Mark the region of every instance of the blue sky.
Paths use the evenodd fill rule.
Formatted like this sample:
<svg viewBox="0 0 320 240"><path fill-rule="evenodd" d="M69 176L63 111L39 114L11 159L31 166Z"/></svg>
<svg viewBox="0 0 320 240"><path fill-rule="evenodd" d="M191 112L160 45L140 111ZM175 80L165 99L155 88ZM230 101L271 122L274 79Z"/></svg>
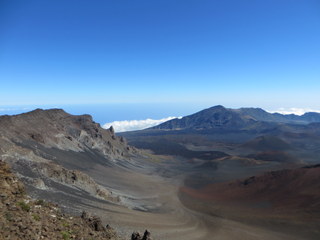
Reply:
<svg viewBox="0 0 320 240"><path fill-rule="evenodd" d="M252 106L273 109L288 107L320 109L320 2L316 0L270 0L266 1L252 0L226 0L222 1L206 0L118 0L109 1L57 0L52 1L34 0L0 0L0 105L63 106L70 104L127 104L165 106L176 106L177 111L183 109L190 114L193 110L220 104L230 107ZM163 112L163 117L172 115L171 111Z"/></svg>

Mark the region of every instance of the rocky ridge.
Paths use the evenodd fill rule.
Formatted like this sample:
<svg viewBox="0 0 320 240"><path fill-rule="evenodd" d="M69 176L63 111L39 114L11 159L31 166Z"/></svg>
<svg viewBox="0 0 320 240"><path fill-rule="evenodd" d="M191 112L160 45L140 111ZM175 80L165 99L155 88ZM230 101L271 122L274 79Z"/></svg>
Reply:
<svg viewBox="0 0 320 240"><path fill-rule="evenodd" d="M115 136L113 128L106 130L100 127L99 123L95 123L90 115L81 115L77 116L71 115L60 109L53 109L47 110L37 109L33 111L23 114L12 116L0 116L0 126L1 132L0 139L1 143L6 145L11 144L18 144L26 141L35 143L46 147L47 148L56 148L62 150L80 152L89 151L93 149L99 152L109 159L114 159L124 157L129 155L135 153L136 149L128 146L124 138ZM5 155L8 148L2 147L4 148L0 148L0 153Z"/></svg>
<svg viewBox="0 0 320 240"><path fill-rule="evenodd" d="M13 169L24 182L27 186L31 186L36 189L49 192L58 191L66 186L78 191L83 191L92 196L101 199L114 202L119 202L119 198L113 195L111 191L98 184L89 176L83 172L97 164L112 166L120 162L128 162L132 156L139 154L139 151L133 147L129 146L124 138L116 136L112 127L105 129L101 128L99 124L94 122L91 116L87 115L76 116L67 113L61 109L44 110L38 109L28 113L12 116L0 116L0 157L11 165Z"/></svg>

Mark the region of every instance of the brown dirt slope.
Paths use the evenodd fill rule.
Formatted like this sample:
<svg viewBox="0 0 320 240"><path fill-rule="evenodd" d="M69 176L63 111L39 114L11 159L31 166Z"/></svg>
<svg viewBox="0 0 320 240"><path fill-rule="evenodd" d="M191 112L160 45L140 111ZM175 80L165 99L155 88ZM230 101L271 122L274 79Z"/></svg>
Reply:
<svg viewBox="0 0 320 240"><path fill-rule="evenodd" d="M235 181L211 184L209 184L199 189L193 189L185 187L181 189L182 192L197 199L214 202L225 206L230 205L246 208L266 210L269 213L273 212L308 216L308 218L320 218L320 165L305 167L296 169L275 171L269 172L259 176L253 176L249 178Z"/></svg>

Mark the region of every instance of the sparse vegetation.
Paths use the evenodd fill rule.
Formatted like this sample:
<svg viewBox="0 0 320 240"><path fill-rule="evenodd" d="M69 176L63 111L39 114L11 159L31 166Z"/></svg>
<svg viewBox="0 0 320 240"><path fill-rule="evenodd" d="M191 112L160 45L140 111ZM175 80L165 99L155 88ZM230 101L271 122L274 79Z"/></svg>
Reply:
<svg viewBox="0 0 320 240"><path fill-rule="evenodd" d="M62 223L62 226L66 228L67 228L71 225L69 223L65 221L65 222Z"/></svg>
<svg viewBox="0 0 320 240"><path fill-rule="evenodd" d="M35 205L41 205L41 206L45 205L45 201L41 199L37 200L36 199Z"/></svg>
<svg viewBox="0 0 320 240"><path fill-rule="evenodd" d="M8 212L6 214L5 212L5 217L7 221L11 221L12 219L12 214Z"/></svg>
<svg viewBox="0 0 320 240"><path fill-rule="evenodd" d="M62 231L61 234L63 239L65 240L69 240L70 238L70 233L66 231Z"/></svg>
<svg viewBox="0 0 320 240"><path fill-rule="evenodd" d="M40 221L40 216L37 214L32 214L33 219L37 221Z"/></svg>
<svg viewBox="0 0 320 240"><path fill-rule="evenodd" d="M22 208L21 209L27 212L29 212L31 208L29 204L25 203L24 201L20 201L19 203L18 201L18 205Z"/></svg>

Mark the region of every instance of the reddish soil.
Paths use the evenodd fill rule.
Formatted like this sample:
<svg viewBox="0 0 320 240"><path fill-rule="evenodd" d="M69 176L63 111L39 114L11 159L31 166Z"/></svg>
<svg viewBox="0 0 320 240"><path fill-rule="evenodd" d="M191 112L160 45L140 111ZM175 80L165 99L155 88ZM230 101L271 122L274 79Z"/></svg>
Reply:
<svg viewBox="0 0 320 240"><path fill-rule="evenodd" d="M214 202L218 204L227 205L239 206L247 208L254 208L267 209L267 211L288 212L294 213L309 214L319 217L320 207L320 167L314 167L294 169L295 170L285 170L269 172L259 176L253 176L246 179L229 182L210 184L198 189L194 189L186 187L182 187L179 191L196 199Z"/></svg>

